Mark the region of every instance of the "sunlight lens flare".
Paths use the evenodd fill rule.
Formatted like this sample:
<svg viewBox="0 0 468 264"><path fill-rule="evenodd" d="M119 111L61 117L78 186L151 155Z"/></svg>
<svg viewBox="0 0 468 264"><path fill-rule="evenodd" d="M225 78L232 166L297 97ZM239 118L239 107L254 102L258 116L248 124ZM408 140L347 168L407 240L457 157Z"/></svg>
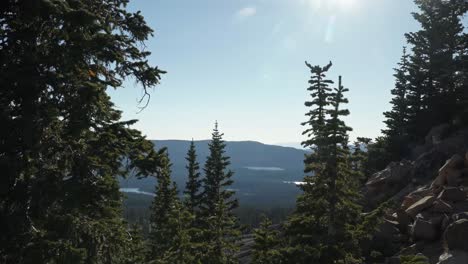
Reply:
<svg viewBox="0 0 468 264"><path fill-rule="evenodd" d="M307 3L312 9L316 10L320 10L324 8L329 10L331 11L336 10L349 11L356 8L359 0L301 0L302 3Z"/></svg>
<svg viewBox="0 0 468 264"><path fill-rule="evenodd" d="M357 3L357 0L335 0L336 4L339 8L347 10L351 9L355 7Z"/></svg>

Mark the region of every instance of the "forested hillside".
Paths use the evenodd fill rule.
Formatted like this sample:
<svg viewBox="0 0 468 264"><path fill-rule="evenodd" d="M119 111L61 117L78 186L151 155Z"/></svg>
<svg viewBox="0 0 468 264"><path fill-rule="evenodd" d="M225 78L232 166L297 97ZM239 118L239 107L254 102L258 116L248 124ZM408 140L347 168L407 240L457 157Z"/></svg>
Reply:
<svg viewBox="0 0 468 264"><path fill-rule="evenodd" d="M135 125L138 120L128 120L109 94L126 87L130 79L140 87L138 105L140 112L148 109L162 80L171 74L154 65L146 45L154 32L141 12L128 7L129 0L5 0L0 3L0 164L0 263L97 263L199 264L256 263L282 264L287 263L402 263L468 263L468 188L468 34L464 24L468 7L467 0L414 0L417 10L411 14L420 28L405 35L406 44L394 70L395 82L381 135L374 139L362 137L351 138L350 116L348 94L359 87L348 87L347 76L335 75L336 64L315 61L313 55L324 51L311 49L313 63L305 62L303 75L309 79L301 89L307 92L303 122L302 145L306 151L251 142L226 142L222 122L215 121L208 141L151 141ZM233 24L256 13L255 9L247 8L238 13ZM130 187L139 189L147 194L121 193ZM213 112L219 111L220 103L207 101ZM354 66L359 70L359 61L347 61ZM284 49L295 47L290 40ZM326 43L332 41L328 29ZM301 181L298 187L290 182ZM372 74L363 72L362 78Z"/></svg>

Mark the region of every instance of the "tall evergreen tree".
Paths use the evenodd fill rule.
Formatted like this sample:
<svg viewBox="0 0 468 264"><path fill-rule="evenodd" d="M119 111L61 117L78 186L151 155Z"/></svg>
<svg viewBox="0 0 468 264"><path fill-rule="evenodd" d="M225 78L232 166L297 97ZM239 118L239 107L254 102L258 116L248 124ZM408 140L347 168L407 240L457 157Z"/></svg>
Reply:
<svg viewBox="0 0 468 264"><path fill-rule="evenodd" d="M335 238L335 235L345 235L346 230L337 230L340 228L344 228L347 223L345 222L338 223L341 216L338 216L339 204L341 202L349 203L350 209L357 209L351 207L356 206L352 204L356 194L347 191L353 190L349 184L353 183L355 188L358 187L354 184L358 180L349 177L354 175L351 172L349 164L348 133L352 129L345 124L341 117L349 115L349 110L341 108L343 104L347 104L348 100L344 97L344 93L349 90L342 85L342 77L339 75L339 80L338 87L334 89L334 93L332 93L330 101L332 106L328 111L330 118L326 125L326 134L328 135L329 157L326 165L329 179L330 201L330 207L328 228L329 246L334 245L346 237ZM351 211L350 213L356 213Z"/></svg>
<svg viewBox="0 0 468 264"><path fill-rule="evenodd" d="M408 100L407 95L409 88L408 73L409 75L408 64L408 58L409 56L406 52L406 46L403 49L403 54L397 68L396 67L394 76L396 80L395 87L391 92L393 96L391 101L392 107L391 111L385 112L384 115L387 119L383 122L386 124L387 128L381 131L387 137L388 144L391 148L387 150L390 154L392 160L400 160L403 156L407 154L408 134L408 129L407 125L408 119Z"/></svg>
<svg viewBox="0 0 468 264"><path fill-rule="evenodd" d="M306 101L304 106L312 108L305 114L309 119L301 124L308 127L302 134L308 137L307 141L302 142L302 145L307 148L313 148L314 152L319 156L320 151L319 147L323 146L323 137L320 132L325 124L326 112L326 108L330 103L328 99L331 92L330 84L334 82L326 78L326 73L332 67L332 62L323 67L319 66L313 66L306 62L305 63L308 68L309 68L312 75L309 81L310 86L307 90L311 92L310 95L312 99L311 101ZM313 109L312 106L316 106ZM311 158L313 155L309 155Z"/></svg>
<svg viewBox="0 0 468 264"><path fill-rule="evenodd" d="M341 108L347 101L343 94L348 90L342 86L340 77L339 86L329 93L326 101L332 108L325 108L325 117L324 124L317 127L307 129L311 131L316 131L308 142L314 142L313 149L320 149L322 153L313 153L310 159L306 159L306 171L312 172L314 176L308 176L304 178L305 183L302 187L304 193L298 197L295 211L286 224L286 238L289 245L283 253L288 263L361 263L361 259L357 236L361 209L357 202L359 198L357 179L351 170L349 160L348 137L347 133L351 130L341 118L349 114L348 110ZM309 106L318 108L319 101ZM317 122L311 125L317 126Z"/></svg>
<svg viewBox="0 0 468 264"><path fill-rule="evenodd" d="M201 200L202 196L201 189L201 184L202 184L199 171L200 167L197 161L197 156L194 142L192 139L186 158L188 164L186 167L188 174L188 178L184 192L185 196L184 205L191 217L184 223L187 227L187 238L189 241L192 248L192 252L197 252L195 260L200 261L200 252L204 250L203 245L204 246L201 225L202 221L200 213Z"/></svg>
<svg viewBox="0 0 468 264"><path fill-rule="evenodd" d="M151 208L150 250L151 248L150 257L152 259L160 259L165 257L172 248L174 244L175 229L173 216L172 214L175 206L178 201L177 192L175 185L171 180L171 164L166 149L162 149L160 152L164 156L161 160L161 170L156 175L157 182L154 199Z"/></svg>
<svg viewBox="0 0 468 264"><path fill-rule="evenodd" d="M414 0L420 11L413 13L413 18L422 25L420 30L406 34L407 41L411 46L412 53L409 58L408 69L410 74L408 99L409 111L408 123L409 133L413 141L417 142L422 140L431 127L439 124L452 122L460 110L460 98L466 84L460 83L460 69L459 58L466 54L467 48L464 42L464 29L461 19L467 10L468 4L463 0L444 1L436 0Z"/></svg>
<svg viewBox="0 0 468 264"><path fill-rule="evenodd" d="M192 216L182 205L177 195L177 189L175 183L171 181L171 165L166 149L163 149L159 152L162 154L161 163L161 168L156 175L157 183L154 200L151 207L151 229L149 238L150 246L150 253L149 258L151 263L165 264L174 263L195 263L195 255L191 248L191 241L189 231L189 226Z"/></svg>
<svg viewBox="0 0 468 264"><path fill-rule="evenodd" d="M127 0L26 1L7 0L0 3L0 120L2 127L0 134L0 167L3 175L0 180L0 261L5 263L122 263L129 239L126 226L121 217L121 196L117 179L119 175L126 176L130 169L136 169L139 176L150 174L158 169L158 155L154 152L152 143L148 141L136 130L128 128L136 121L121 121L121 111L116 109L106 91L110 88L121 88L124 79L133 77L146 90L158 84L163 71L149 65L146 60L150 53L141 49L141 45L152 33L141 14L125 11Z"/></svg>
<svg viewBox="0 0 468 264"><path fill-rule="evenodd" d="M188 174L188 179L186 183L185 192L184 190L185 198L185 203L189 211L190 211L193 215L200 205L201 194L200 192L201 182L199 169L200 169L199 163L197 161L197 156L194 142L192 139L189 149L187 153L186 159L188 163L186 167Z"/></svg>
<svg viewBox="0 0 468 264"><path fill-rule="evenodd" d="M212 135L212 139L209 145L210 154L207 158L204 169L205 175L203 182L204 189L202 198L201 209L201 215L203 223L203 239L206 243L206 249L207 253L204 259L203 263L234 263L237 261L233 255L238 249L236 243L240 233L238 226L237 219L232 212L238 205L238 200L232 197L236 193L228 188L233 184L232 178L233 172L227 169L230 163L229 158L225 154L225 149L226 145L222 138L223 134L218 131L218 123L216 122Z"/></svg>

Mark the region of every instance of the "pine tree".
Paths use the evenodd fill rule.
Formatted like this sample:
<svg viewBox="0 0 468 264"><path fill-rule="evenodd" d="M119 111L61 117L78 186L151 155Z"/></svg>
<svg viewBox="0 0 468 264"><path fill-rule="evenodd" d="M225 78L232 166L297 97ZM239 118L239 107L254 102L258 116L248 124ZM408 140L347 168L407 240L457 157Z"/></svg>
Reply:
<svg viewBox="0 0 468 264"><path fill-rule="evenodd" d="M206 244L205 248L206 252L203 263L235 263L236 261L234 254L238 249L236 244L240 233L237 222L237 218L234 216L233 211L238 205L237 199L232 198L235 192L229 189L233 182L232 178L233 172L227 169L230 163L229 158L225 154L225 144L222 138L223 134L219 132L217 121L212 134L212 139L209 145L210 154L207 158L204 169L205 175L203 182L204 189L201 206L201 213L203 228L203 240Z"/></svg>
<svg viewBox="0 0 468 264"><path fill-rule="evenodd" d="M202 196L201 189L201 182L199 170L200 168L197 158L194 141L192 139L186 158L188 163L186 167L188 174L188 179L186 183L186 187L184 192L185 196L184 205L190 216L184 224L186 225L188 234L186 234L192 248L192 251L197 253L194 260L199 261L201 256L199 253L204 250L203 245L201 223L202 221L200 213L201 200Z"/></svg>
<svg viewBox="0 0 468 264"><path fill-rule="evenodd" d="M171 179L171 165L166 148L159 151L164 156L161 160L161 169L157 175L156 174L157 183L155 191L155 196L151 208L150 250L151 249L150 255L151 259L156 259L164 257L174 244L173 240L175 233L175 228L171 226L173 219L171 219L173 210L178 199L177 196L177 191L175 186Z"/></svg>
<svg viewBox="0 0 468 264"><path fill-rule="evenodd" d="M360 209L357 203L358 196L357 185L358 180L352 172L349 163L348 134L352 129L345 124L341 117L349 115L349 110L341 108L343 104L347 104L348 100L344 97L344 93L349 90L342 85L342 77L339 75L339 83L337 88L335 88L330 100L332 108L328 110L330 118L326 125L326 134L328 135L329 157L326 170L328 174L330 195L329 204L330 206L328 228L328 251L332 248L329 257L340 260L340 253L342 259L347 259L349 253L352 257L356 250L356 245L345 243L346 239L352 239L352 234L347 226L355 221L359 215Z"/></svg>
<svg viewBox="0 0 468 264"><path fill-rule="evenodd" d="M364 184L372 173L372 172L369 166L369 144L373 141L369 138L358 137L354 144L352 152L349 159L350 161L351 170L355 173L355 177L360 180L361 184Z"/></svg>
<svg viewBox="0 0 468 264"><path fill-rule="evenodd" d="M252 250L252 263L261 264L277 264L282 263L280 250L280 234L278 230L271 229L272 223L267 217L265 217L261 224L259 228L254 231L254 243Z"/></svg>
<svg viewBox="0 0 468 264"><path fill-rule="evenodd" d="M120 263L125 260L129 241L126 223L122 220L121 199L117 177L128 175L129 171L135 169L139 177L155 172L158 166L158 157L153 148L153 144L145 139L139 131L128 128L137 121L121 121L121 111L116 109L106 91L110 88L116 89L121 87L124 79L133 77L143 88L143 92L158 84L163 71L149 65L146 58L151 54L141 49L141 45L152 33L141 14L125 11L127 0L104 1L19 1L7 0L0 3L0 110L0 120L2 127L0 134L0 166L2 174L0 182L0 262L13 263Z"/></svg>
<svg viewBox="0 0 468 264"><path fill-rule="evenodd" d="M286 242L288 246L283 253L287 263L360 263L361 259L359 245L357 239L361 208L358 204L359 199L357 178L351 170L349 158L348 139L347 133L351 130L340 118L349 114L348 110L341 108L347 101L343 94L349 90L342 86L340 77L339 85L327 96L326 101L332 108L321 107L325 110L325 118L322 126L319 122L318 127L309 128L308 131L316 131L308 142L314 142L313 149L322 150L320 154L313 153L310 159L305 160L306 172L311 171L314 175L303 178L306 184L302 185L303 194L298 197L295 211L286 224ZM309 106L319 108L319 103L324 104L325 100ZM314 127L318 123L312 123Z"/></svg>
<svg viewBox="0 0 468 264"><path fill-rule="evenodd" d="M309 63L305 62L306 66L309 68L312 75L309 81L310 86L307 90L311 92L310 96L313 100L305 102L305 106L308 107L317 106L311 109L306 115L310 119L307 121L302 123L303 126L309 126L302 134L307 136L309 138L301 144L306 148L312 148L315 153L314 155L309 155L309 159L316 154L319 156L321 151L319 147L323 145L323 137L320 132L325 124L326 107L330 104L328 99L330 95L331 90L328 86L334 82L326 78L326 73L332 67L332 62L323 67L319 66L311 66Z"/></svg>
<svg viewBox="0 0 468 264"><path fill-rule="evenodd" d="M187 208L193 215L200 205L201 194L200 192L201 182L200 175L199 171L200 167L197 161L197 156L194 142L193 139L191 143L186 158L188 164L186 168L188 172L188 182L187 180L184 193L186 197L185 202Z"/></svg>
<svg viewBox="0 0 468 264"><path fill-rule="evenodd" d="M165 264L176 263L182 264L197 263L197 252L194 252L191 240L190 224L193 220L193 216L182 204L178 198L177 193L177 188L174 182L171 181L171 165L166 148L159 151L162 156L160 163L161 168L156 176L157 183L154 200L151 207L151 229L149 239L149 245L150 249L149 258L151 263Z"/></svg>
<svg viewBox="0 0 468 264"><path fill-rule="evenodd" d="M201 260L203 255L203 249L197 244L193 242L194 231L189 224L193 222L194 215L189 212L182 203L176 202L169 215L169 219L171 219L171 225L174 231L174 236L172 239L173 244L170 250L166 252L159 261L155 262L162 264L171 264L175 263L180 264L202 264Z"/></svg>
<svg viewBox="0 0 468 264"><path fill-rule="evenodd" d="M142 263L146 263L146 258L148 254L148 247L145 240L141 235L142 233L141 226L136 225L132 225L129 230L128 245L127 249L128 253L125 256L123 263L126 264Z"/></svg>
<svg viewBox="0 0 468 264"><path fill-rule="evenodd" d="M409 134L412 140L419 143L433 126L443 123L449 123L453 121L460 109L460 98L464 85L459 82L460 66L458 62L462 54L466 54L466 47L463 43L464 29L461 19L467 10L467 2L462 0L447 1L433 0L414 0L420 11L412 14L415 19L421 26L421 30L406 34L407 41L411 46L412 53L409 57L408 69L410 74L409 85L408 102L410 113L408 119Z"/></svg>
<svg viewBox="0 0 468 264"><path fill-rule="evenodd" d="M384 113L386 119L384 122L387 128L381 132L386 136L390 149L386 150L390 153L391 160L399 160L404 156L408 154L407 146L408 142L408 129L407 125L408 119L408 111L409 113L407 94L409 90L409 80L408 58L409 56L406 52L406 46L403 49L403 54L397 68L396 67L394 76L396 80L395 87L391 92L393 97L390 103L392 104L392 110Z"/></svg>

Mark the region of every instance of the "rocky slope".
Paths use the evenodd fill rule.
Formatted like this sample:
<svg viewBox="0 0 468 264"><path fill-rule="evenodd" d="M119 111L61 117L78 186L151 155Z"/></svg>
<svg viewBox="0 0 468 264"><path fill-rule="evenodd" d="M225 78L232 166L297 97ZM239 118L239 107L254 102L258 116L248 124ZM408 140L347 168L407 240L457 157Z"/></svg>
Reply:
<svg viewBox="0 0 468 264"><path fill-rule="evenodd" d="M392 163L384 170L373 175L366 184L365 198L370 208L374 207L380 203L390 199L399 205L397 209L388 214L375 237L375 242L382 248L384 255L394 254L394 256L387 259L387 263L400 263L400 256L422 254L428 258L430 263L468 263L468 151L468 130L460 130L455 133L447 133L448 128L442 126L432 130L426 139L426 144L415 149L416 160L410 161L404 161Z"/></svg>

